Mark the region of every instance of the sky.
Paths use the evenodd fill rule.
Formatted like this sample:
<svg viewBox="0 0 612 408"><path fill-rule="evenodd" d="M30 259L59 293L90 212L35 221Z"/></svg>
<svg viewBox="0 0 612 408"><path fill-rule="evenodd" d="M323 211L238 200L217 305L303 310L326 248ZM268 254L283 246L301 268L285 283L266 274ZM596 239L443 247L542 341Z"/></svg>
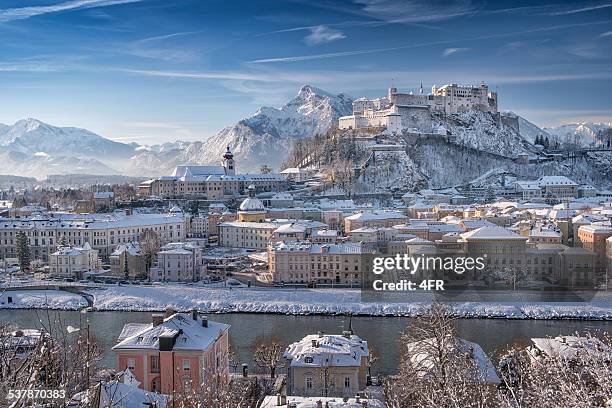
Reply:
<svg viewBox="0 0 612 408"><path fill-rule="evenodd" d="M345 93L356 98L384 96L391 85L406 91L446 83L479 84L482 80L499 93L499 110L510 110L543 127L582 121L612 121L612 1L519 1L360 0L344 1L318 0L249 0L0 0L0 123L10 124L30 116L55 125L83 127L117 141L153 144L177 140L201 140L253 113L262 105L279 106L291 99L303 83L312 85L333 93Z"/></svg>

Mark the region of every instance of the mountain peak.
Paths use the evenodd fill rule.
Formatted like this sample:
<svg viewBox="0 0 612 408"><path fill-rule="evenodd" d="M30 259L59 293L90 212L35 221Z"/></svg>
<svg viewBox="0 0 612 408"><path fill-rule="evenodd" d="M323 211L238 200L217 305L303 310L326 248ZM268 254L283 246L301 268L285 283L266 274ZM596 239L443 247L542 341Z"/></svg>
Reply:
<svg viewBox="0 0 612 408"><path fill-rule="evenodd" d="M297 96L305 99L311 96L324 96L333 97L334 95L319 88L306 84L299 89Z"/></svg>
<svg viewBox="0 0 612 408"><path fill-rule="evenodd" d="M39 120L34 118L26 118L28 119L23 119L16 122L15 121L14 127L18 128L23 129L24 132L29 132L34 130L45 124Z"/></svg>

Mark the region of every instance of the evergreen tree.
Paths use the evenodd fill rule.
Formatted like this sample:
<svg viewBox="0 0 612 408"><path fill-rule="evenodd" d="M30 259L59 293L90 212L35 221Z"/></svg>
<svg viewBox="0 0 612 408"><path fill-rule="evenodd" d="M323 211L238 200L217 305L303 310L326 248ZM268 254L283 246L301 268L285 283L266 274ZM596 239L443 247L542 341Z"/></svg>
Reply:
<svg viewBox="0 0 612 408"><path fill-rule="evenodd" d="M17 256L19 260L20 267L22 271L30 271L30 250L29 243L28 239L26 235L23 231L19 231L16 236L17 240Z"/></svg>
<svg viewBox="0 0 612 408"><path fill-rule="evenodd" d="M69 242L66 236L65 235L61 237L60 241L58 246L61 247L65 247L69 246Z"/></svg>

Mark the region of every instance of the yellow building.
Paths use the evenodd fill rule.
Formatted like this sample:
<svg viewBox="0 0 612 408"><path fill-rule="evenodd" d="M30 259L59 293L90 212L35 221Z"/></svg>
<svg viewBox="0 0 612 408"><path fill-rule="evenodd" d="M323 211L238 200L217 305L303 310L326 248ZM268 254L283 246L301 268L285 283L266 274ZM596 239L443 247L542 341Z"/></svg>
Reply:
<svg viewBox="0 0 612 408"><path fill-rule="evenodd" d="M259 199L255 197L255 186L251 184L248 188L248 197L241 203L240 208L238 212L238 221L245 222L264 222L266 215L266 210L263 204Z"/></svg>

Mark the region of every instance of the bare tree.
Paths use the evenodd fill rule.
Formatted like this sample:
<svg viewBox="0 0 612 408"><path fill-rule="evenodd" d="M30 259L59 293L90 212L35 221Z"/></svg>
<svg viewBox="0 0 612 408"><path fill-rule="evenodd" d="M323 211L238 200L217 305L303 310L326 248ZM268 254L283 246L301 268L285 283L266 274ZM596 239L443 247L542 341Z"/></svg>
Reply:
<svg viewBox="0 0 612 408"><path fill-rule="evenodd" d="M569 407L608 406L612 400L612 342L609 334L599 339L590 334L571 336L571 345L561 342L559 352L551 351L544 353L533 347L512 346L501 358L498 369L503 384L498 394L498 405L504 407L532 407L548 408L563 406Z"/></svg>
<svg viewBox="0 0 612 408"><path fill-rule="evenodd" d="M438 304L433 304L425 314L411 323L401 336L402 355L401 355L397 375L385 378L383 382L383 388L388 406L392 408L417 407L490 407L494 398L494 390L486 381L486 376L469 346L455 335L454 322L446 308Z"/></svg>
<svg viewBox="0 0 612 408"><path fill-rule="evenodd" d="M193 389L187 390L176 395L171 405L175 408L255 408L268 390L257 379L235 380L229 382L222 376L215 376L213 379Z"/></svg>
<svg viewBox="0 0 612 408"><path fill-rule="evenodd" d="M276 374L276 369L282 367L281 361L285 348L281 341L273 337L269 338L261 338L255 341L256 344L253 358L258 367L269 370L270 374L270 378L275 378Z"/></svg>
<svg viewBox="0 0 612 408"><path fill-rule="evenodd" d="M161 241L157 233L151 229L145 229L141 235L139 241L141 248L145 254L147 263L146 265L147 273L152 265L156 254L159 250L161 245Z"/></svg>

